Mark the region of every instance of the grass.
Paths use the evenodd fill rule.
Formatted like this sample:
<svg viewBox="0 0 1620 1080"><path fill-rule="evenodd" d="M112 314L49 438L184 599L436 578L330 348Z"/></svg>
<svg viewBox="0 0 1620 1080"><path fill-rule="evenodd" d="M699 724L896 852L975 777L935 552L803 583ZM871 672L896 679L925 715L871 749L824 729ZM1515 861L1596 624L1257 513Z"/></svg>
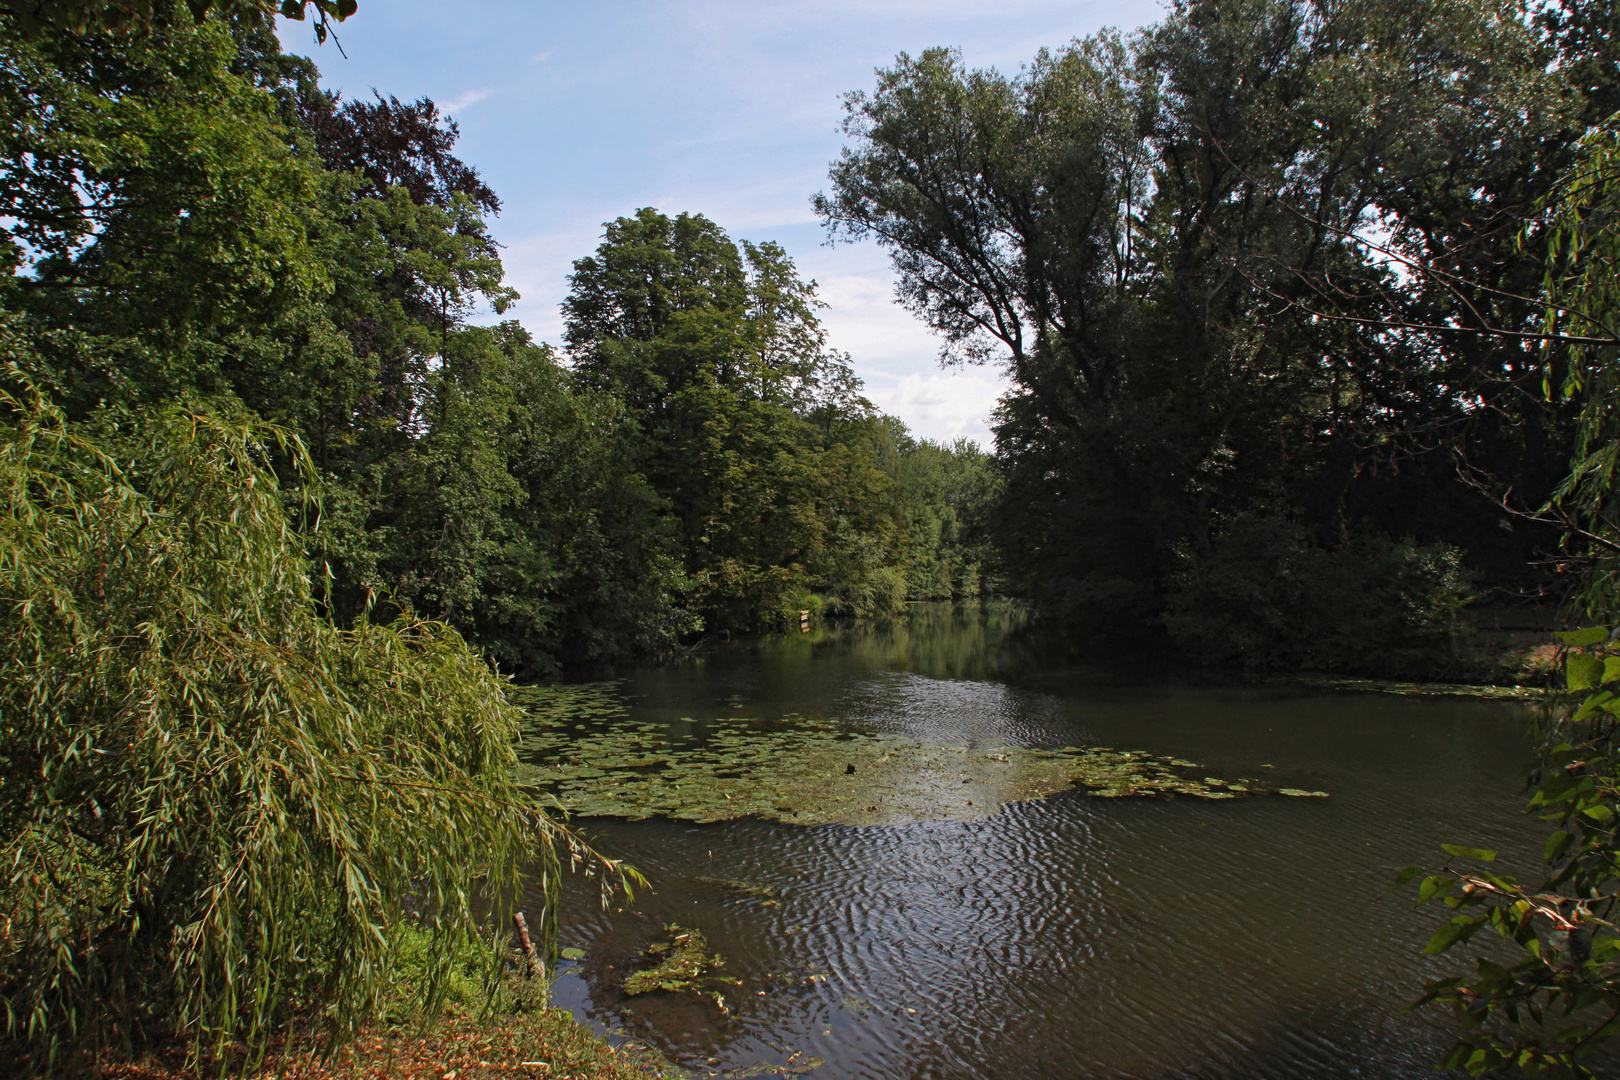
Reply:
<svg viewBox="0 0 1620 1080"><path fill-rule="evenodd" d="M374 1022L355 1040L327 1053L308 1020L296 1020L278 1031L261 1063L252 1064L241 1048L234 1060L209 1059L188 1064L187 1044L178 1041L152 1049L134 1061L103 1061L95 1071L108 1080L197 1080L225 1075L251 1080L555 1080L644 1080L685 1076L647 1048L632 1044L613 1046L575 1021L569 1012L548 1006L544 983L507 971L488 1011L481 970L489 968L490 954L470 945L458 950L444 986L444 1005L436 1015L425 1015L421 1007L432 943L425 933L407 930L399 944L399 967Z"/></svg>
<svg viewBox="0 0 1620 1080"><path fill-rule="evenodd" d="M380 1023L327 1056L295 1026L282 1034L257 1068L231 1062L224 1071L247 1080L483 1080L522 1078L537 1080L645 1080L682 1075L650 1051L633 1045L614 1047L574 1021L568 1011L514 1000L503 1009L481 1018L477 1010L455 1003L432 1023ZM185 1044L175 1043L130 1062L104 1063L99 1070L101 1077L120 1080L190 1080L221 1075L220 1062L210 1060L188 1069Z"/></svg>

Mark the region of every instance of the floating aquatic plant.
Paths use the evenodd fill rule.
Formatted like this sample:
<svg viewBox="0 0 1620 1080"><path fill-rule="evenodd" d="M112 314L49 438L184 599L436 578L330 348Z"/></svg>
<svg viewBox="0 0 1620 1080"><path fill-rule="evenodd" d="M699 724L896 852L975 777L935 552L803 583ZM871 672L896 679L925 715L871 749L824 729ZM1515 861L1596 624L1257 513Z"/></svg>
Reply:
<svg viewBox="0 0 1620 1080"><path fill-rule="evenodd" d="M647 956L661 958L655 966L634 972L626 978L623 989L626 996L636 996L659 991L670 992L695 991L713 997L724 1009L724 1003L718 992L718 986L737 986L741 981L715 974L724 964L724 958L718 953L710 953L708 943L700 931L671 924L664 928L670 936L667 940L649 945L646 951Z"/></svg>
<svg viewBox="0 0 1620 1080"><path fill-rule="evenodd" d="M724 1073L725 1080L751 1080L758 1077L777 1077L788 1074L799 1075L810 1073L820 1068L824 1063L823 1059L816 1057L809 1057L797 1062L798 1055L796 1052L787 1062L779 1064L764 1062Z"/></svg>
<svg viewBox="0 0 1620 1080"><path fill-rule="evenodd" d="M978 820L1008 804L1039 799L1077 786L1098 797L1187 796L1228 800L1267 792L1305 797L1324 793L1278 788L1252 781L1199 777L1196 763L1141 752L1071 746L1051 751L986 743L960 744L925 742L890 734L857 733L826 719L796 716L774 721L726 717L701 723L685 718L665 725L632 718L612 683L524 689L517 699L533 716L522 743L526 782L549 789L560 805L575 815L639 819L655 816L710 823L750 816L800 824L889 824L935 820Z"/></svg>
<svg viewBox="0 0 1620 1080"><path fill-rule="evenodd" d="M740 894L759 901L767 906L779 906L781 893L774 887L741 881L708 877L699 877L695 879L698 883L729 892Z"/></svg>

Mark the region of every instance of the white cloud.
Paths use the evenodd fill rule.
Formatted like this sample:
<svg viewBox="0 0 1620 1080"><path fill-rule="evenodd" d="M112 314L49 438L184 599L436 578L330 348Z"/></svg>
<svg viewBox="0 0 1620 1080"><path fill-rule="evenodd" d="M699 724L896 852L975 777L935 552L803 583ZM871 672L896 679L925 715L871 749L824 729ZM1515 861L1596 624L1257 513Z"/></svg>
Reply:
<svg viewBox="0 0 1620 1080"><path fill-rule="evenodd" d="M531 59L531 63L542 63L549 59L555 52L555 48L551 48L543 51L534 55Z"/></svg>
<svg viewBox="0 0 1620 1080"><path fill-rule="evenodd" d="M940 342L920 321L894 302L893 278L885 255L872 244L817 249L800 260L800 269L816 271L820 295L829 306L821 313L832 347L850 354L856 371L866 383L866 396L884 412L902 419L915 436L945 442L965 435L987 449L991 448L990 415L1009 383L1000 367L941 367L937 360ZM836 267L846 272L827 272Z"/></svg>
<svg viewBox="0 0 1620 1080"><path fill-rule="evenodd" d="M448 113L467 108L489 97L493 91L487 89L481 89L464 92L444 105L444 110Z"/></svg>
<svg viewBox="0 0 1620 1080"><path fill-rule="evenodd" d="M990 413L1010 384L999 370L974 367L942 369L927 373L912 373L893 380L881 376L868 380L867 395L883 412L901 418L915 436L945 442L964 436L975 441L988 451L994 443L990 428Z"/></svg>

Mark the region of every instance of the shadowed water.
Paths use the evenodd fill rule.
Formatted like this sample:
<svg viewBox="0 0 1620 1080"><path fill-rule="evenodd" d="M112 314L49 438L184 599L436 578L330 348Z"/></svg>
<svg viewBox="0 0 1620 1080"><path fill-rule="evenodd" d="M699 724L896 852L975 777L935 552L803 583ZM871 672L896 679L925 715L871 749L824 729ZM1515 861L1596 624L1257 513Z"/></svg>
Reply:
<svg viewBox="0 0 1620 1080"><path fill-rule="evenodd" d="M1167 684L1150 657L1133 669L1047 669L1008 635L1018 620L1010 609L927 607L907 619L845 626L731 646L674 665L630 671L622 685L636 719L821 716L864 730L938 741L993 741L1039 748L1092 743L1195 760L1216 776L1260 776L1280 786L1329 791L1330 799L1097 799L1076 791L1007 807L986 820L858 827L585 819L577 822L601 849L635 864L653 883L627 911L602 912L590 887L576 882L565 892L561 943L586 952L559 977L555 998L591 1024L644 1039L696 1074L769 1075L821 1058L814 1078L1425 1077L1448 1042L1448 1017L1400 1014L1425 979L1456 971L1465 958L1425 962L1416 953L1442 916L1387 892L1398 867L1435 860L1444 841L1530 854L1540 845L1515 796L1525 746L1522 706L1481 700L1196 688ZM669 922L699 929L727 960L729 1014L693 994L623 998L622 977Z"/></svg>

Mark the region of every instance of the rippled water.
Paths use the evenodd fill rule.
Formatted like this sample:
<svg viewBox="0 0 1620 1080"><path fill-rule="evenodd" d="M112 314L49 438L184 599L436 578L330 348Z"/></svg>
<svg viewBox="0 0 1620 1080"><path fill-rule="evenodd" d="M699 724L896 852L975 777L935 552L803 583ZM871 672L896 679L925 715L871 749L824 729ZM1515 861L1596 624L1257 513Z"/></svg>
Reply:
<svg viewBox="0 0 1620 1080"><path fill-rule="evenodd" d="M1423 981L1459 966L1416 956L1440 916L1387 891L1399 866L1436 860L1440 841L1533 853L1540 845L1515 796L1525 746L1522 708L1494 701L1166 686L1149 658L1135 670L1045 669L1007 637L1017 618L1005 608L921 608L909 619L846 626L725 648L674 665L630 671L622 687L640 718L809 715L842 719L859 728L938 740L996 740L1036 747L1092 743L1194 759L1220 776L1251 775L1332 794L1330 799L1166 800L1096 799L1077 792L1008 807L984 822L812 828L755 821L703 825L587 819L578 823L602 850L633 862L653 883L627 911L605 912L579 883L565 893L562 942L587 953L559 977L555 998L589 1023L644 1039L696 1074L776 1075L755 1068L824 1060L809 1076L826 1078L1423 1077L1448 1043L1448 1017L1400 1014ZM730 1015L691 994L623 999L618 982L667 922L701 929L743 984L727 995ZM780 890L779 903L717 885L735 880Z"/></svg>

